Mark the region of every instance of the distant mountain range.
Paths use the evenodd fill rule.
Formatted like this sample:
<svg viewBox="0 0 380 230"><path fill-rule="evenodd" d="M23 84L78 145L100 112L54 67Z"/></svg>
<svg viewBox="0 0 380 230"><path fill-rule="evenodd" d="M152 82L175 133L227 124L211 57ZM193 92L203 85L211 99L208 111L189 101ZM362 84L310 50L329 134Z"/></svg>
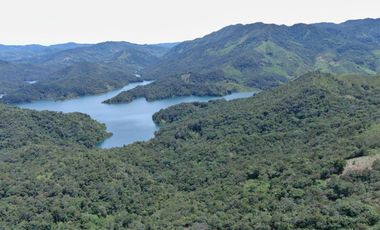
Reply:
<svg viewBox="0 0 380 230"><path fill-rule="evenodd" d="M11 103L43 99L63 99L107 91L135 81L154 79L153 83L122 93L106 102L111 103L128 102L138 97L154 100L175 96L194 95L219 95L256 88L266 89L252 97L228 101L222 99L208 102L181 103L156 112L151 118L159 127L151 140L138 142L118 148L102 149L97 146L110 135L106 126L79 112L70 113L38 111L0 104L0 229L270 229L380 229L380 53L380 19L365 19L336 24L325 23L309 25L279 26L260 23L230 26L202 38L175 45L139 45L123 42L108 42L92 45L59 45L46 51L31 52L29 46L2 55L7 58L0 62L0 94L6 94L1 101ZM147 128L138 120L134 120L141 129ZM332 74L323 72L345 72L345 74ZM135 113L133 119L141 114Z"/></svg>
<svg viewBox="0 0 380 230"><path fill-rule="evenodd" d="M72 43L73 42L69 43L47 46L39 45L1 45L0 43L0 60L11 61L17 61L23 59L32 58L40 56L46 55L65 50L70 49L74 49L79 47L83 47L90 46L89 44L82 44Z"/></svg>
<svg viewBox="0 0 380 230"><path fill-rule="evenodd" d="M188 72L208 72L222 69L228 75L235 75L240 78L247 84L259 87L265 86L265 82L269 83L283 82L290 78L294 78L307 71L318 69L335 72L358 72L370 74L379 71L380 43L380 19L351 20L341 24L324 23L316 24L298 24L291 26L257 23L246 25L235 25L226 27L202 38L182 43L170 50L162 59L158 65L151 66L144 72L151 77L161 77Z"/></svg>
<svg viewBox="0 0 380 230"><path fill-rule="evenodd" d="M141 81L137 74L147 67L156 64L163 55L170 49L165 47L170 44L162 45L138 45L126 42L105 42L92 45L86 45L71 43L46 47L37 45L25 46L2 46L0 49L0 55L5 61L0 61L0 94L5 94L1 101L8 103L14 103L40 99L63 99L90 94L94 94L108 91L112 89L121 87L130 82L134 82ZM32 81L36 84L27 83Z"/></svg>
<svg viewBox="0 0 380 230"><path fill-rule="evenodd" d="M308 72L317 70L334 73L348 73L375 74L380 72L380 19L365 19L348 21L340 24L327 23L309 24L297 24L292 26L258 23L243 25L239 24L226 27L205 37L181 43L173 48L155 65L149 66L143 72L146 79L158 79L154 85L161 88L165 84L167 97L182 95L178 93L178 80L170 86L168 79L175 77L180 80L183 74L192 73L202 74L206 77L214 78L215 71L222 71L228 81L225 81L225 87L219 87L222 92L231 91L231 82L237 86L235 90L247 87L266 89L286 82ZM139 96L143 96L152 100L162 98L159 91L155 96L151 86L146 86L140 90ZM133 98L136 90L124 94L124 98ZM184 80L181 85L188 88L198 87L188 84ZM215 84L221 85L221 81L216 79ZM198 88L203 86L201 81ZM118 96L118 103L122 102ZM203 80L209 83L208 79Z"/></svg>
<svg viewBox="0 0 380 230"><path fill-rule="evenodd" d="M28 85L27 88L39 87L42 82L48 86L50 79L56 79L62 69L83 63L105 66L111 72L120 71L127 75L136 74L143 77L135 80L128 77L128 81L137 81L142 79L157 80L153 86L146 86L136 91L125 93L114 102L123 103L140 96L153 100L174 96L193 95L202 95L208 91L218 94L224 94L236 91L246 90L250 88L267 89L292 80L305 73L317 70L334 73L346 73L375 74L380 72L380 19L350 20L340 24L326 23L308 24L297 24L292 26L258 23L243 25L239 24L226 27L205 37L180 43L167 43L152 45L138 45L126 42L106 42L92 45L71 43L46 47L37 45L25 46L0 46L0 59L5 60L0 66L0 94L6 94L2 100L9 103L29 98L43 98L43 95L23 95L26 79L38 81L32 86ZM98 74L101 82L114 74L108 74L103 71ZM72 76L64 76L68 79L80 77L80 71L74 71ZM97 93L99 90L91 90L92 86L89 81L87 93ZM103 90L110 90L105 81ZM64 88L68 89L71 81L64 81L68 84ZM59 98L63 98L70 93L65 92ZM8 87L15 79L18 83ZM202 87L200 94L194 89ZM164 87L166 94L161 94Z"/></svg>

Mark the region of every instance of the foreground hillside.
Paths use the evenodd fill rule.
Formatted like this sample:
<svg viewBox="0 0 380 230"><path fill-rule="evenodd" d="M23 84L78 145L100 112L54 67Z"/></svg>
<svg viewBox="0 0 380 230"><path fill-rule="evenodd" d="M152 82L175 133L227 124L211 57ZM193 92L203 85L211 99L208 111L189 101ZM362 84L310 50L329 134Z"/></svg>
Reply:
<svg viewBox="0 0 380 230"><path fill-rule="evenodd" d="M291 26L257 23L245 25L237 25L229 26L201 38L179 44L162 57L158 64L147 67L144 71L144 77L151 79L158 79L155 84L155 88L148 86L143 87L138 94L148 99L153 100L162 99L160 88L165 87L167 97L180 96L178 92L179 85L184 88L188 88L188 82L181 80L182 75L189 73L203 74L204 81L208 83L213 82L219 89L218 94L225 94L231 83L235 84L234 90L241 90L247 87L265 89L284 83L310 71L318 70L334 73L349 73L372 74L380 73L380 19L351 20L341 24L324 23L316 24L298 24ZM214 79L214 71L221 71L229 82L222 82L218 79ZM136 90L124 93L125 102L136 95ZM202 82L197 82L196 87L203 87ZM193 91L193 95L198 95L197 91ZM172 83L167 79L171 79Z"/></svg>
<svg viewBox="0 0 380 230"><path fill-rule="evenodd" d="M209 103L182 104L157 113L153 118L163 126L151 141L132 144L123 148L107 150L68 147L55 144L0 149L0 225L5 228L48 229L52 228L73 229L83 228L120 229L286 229L377 229L380 225L379 185L380 177L380 161L375 161L370 167L343 173L348 160L364 156L375 156L379 153L380 77L346 75L338 76L328 75L317 72L302 77L287 85L263 92L252 98L230 101L221 100ZM0 126L0 135L6 140L13 131ZM19 125L29 127L40 119L31 119L29 123ZM75 146L75 140L64 140L68 146ZM36 131L47 138L55 138L44 132ZM21 114L24 110L15 110L13 114ZM9 107L0 107L3 112Z"/></svg>
<svg viewBox="0 0 380 230"><path fill-rule="evenodd" d="M94 147L102 140L110 135L106 130L106 126L93 120L87 115L76 113L72 113L66 114L47 111L39 112L35 111L10 107L0 104L0 149L3 150L17 149L23 147L31 145L46 145L48 148L50 144L59 146L63 146L69 143L87 147Z"/></svg>

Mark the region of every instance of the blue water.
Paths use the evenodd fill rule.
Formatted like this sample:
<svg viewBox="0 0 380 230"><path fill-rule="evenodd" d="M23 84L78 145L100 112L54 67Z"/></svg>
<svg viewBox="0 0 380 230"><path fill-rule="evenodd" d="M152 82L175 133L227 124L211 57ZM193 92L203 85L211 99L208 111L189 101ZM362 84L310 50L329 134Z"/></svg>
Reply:
<svg viewBox="0 0 380 230"><path fill-rule="evenodd" d="M130 84L121 89L98 95L92 96L88 96L62 101L37 101L18 105L19 107L37 110L61 111L66 113L71 112L80 112L88 114L94 119L102 123L106 124L108 131L113 133L113 136L101 143L100 147L105 148L118 147L138 141L145 141L151 139L158 128L152 120L152 115L161 109L184 102L192 102L196 101L205 102L214 99L224 98L228 100L252 96L253 92L235 93L222 97L199 97L193 96L172 98L168 99L151 102L147 102L144 98L140 98L130 103L114 105L102 104L101 102L118 94L122 91L128 90L140 85L145 85L151 82L146 82Z"/></svg>

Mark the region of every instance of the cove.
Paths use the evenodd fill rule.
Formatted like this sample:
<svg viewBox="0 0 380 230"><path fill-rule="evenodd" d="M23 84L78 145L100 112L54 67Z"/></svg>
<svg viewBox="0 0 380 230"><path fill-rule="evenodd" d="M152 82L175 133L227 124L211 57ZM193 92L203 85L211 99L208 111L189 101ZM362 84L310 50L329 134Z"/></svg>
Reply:
<svg viewBox="0 0 380 230"><path fill-rule="evenodd" d="M103 101L112 97L123 91L128 90L140 85L145 85L151 83L148 81L130 84L121 89L98 95L88 96L62 101L52 101L46 100L20 104L17 105L18 107L37 110L47 110L67 113L72 112L81 112L89 115L94 119L106 125L109 132L114 134L99 145L102 148L120 147L138 141L145 141L154 137L154 132L158 130L158 126L152 121L152 115L160 110L170 106L185 102L206 102L210 100L224 98L228 100L253 96L253 92L234 93L223 97L200 97L194 96L178 97L151 102L147 102L144 98L139 98L128 104L120 104L114 105L102 104Z"/></svg>

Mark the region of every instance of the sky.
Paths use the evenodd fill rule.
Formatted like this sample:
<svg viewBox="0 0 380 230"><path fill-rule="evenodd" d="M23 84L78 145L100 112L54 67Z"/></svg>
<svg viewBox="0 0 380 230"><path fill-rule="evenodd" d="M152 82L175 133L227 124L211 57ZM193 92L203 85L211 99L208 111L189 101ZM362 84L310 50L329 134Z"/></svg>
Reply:
<svg viewBox="0 0 380 230"><path fill-rule="evenodd" d="M232 24L261 22L291 25L297 23L334 22L339 23L350 19L373 18L380 18L380 0L375 0L0 0L0 44L41 44L46 45L70 42L87 43L95 43L105 41L127 41L140 44L151 44L167 42L176 42L198 38Z"/></svg>

